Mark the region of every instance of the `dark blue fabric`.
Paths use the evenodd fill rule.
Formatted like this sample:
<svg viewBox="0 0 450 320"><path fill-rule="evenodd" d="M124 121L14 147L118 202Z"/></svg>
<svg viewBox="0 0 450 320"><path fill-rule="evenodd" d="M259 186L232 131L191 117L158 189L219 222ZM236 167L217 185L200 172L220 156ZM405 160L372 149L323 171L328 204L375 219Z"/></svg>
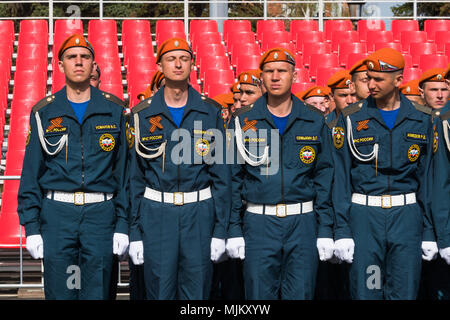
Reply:
<svg viewBox="0 0 450 320"><path fill-rule="evenodd" d="M278 117L272 114L273 119L276 126L279 130L281 136L282 135L286 126L289 115L284 117Z"/></svg>
<svg viewBox="0 0 450 320"><path fill-rule="evenodd" d="M400 109L399 107L398 109L390 111L387 111L379 109L379 110L384 121L386 125L391 131L394 126L395 122L399 111Z"/></svg>
<svg viewBox="0 0 450 320"><path fill-rule="evenodd" d="M77 117L80 124L82 123L82 120L88 105L90 100L80 103L73 102L69 100L69 102L73 109Z"/></svg>
<svg viewBox="0 0 450 320"><path fill-rule="evenodd" d="M181 122L183 115L185 107L184 105L183 107L179 108L168 107L169 110L172 116L173 120L177 126L178 127L180 127Z"/></svg>

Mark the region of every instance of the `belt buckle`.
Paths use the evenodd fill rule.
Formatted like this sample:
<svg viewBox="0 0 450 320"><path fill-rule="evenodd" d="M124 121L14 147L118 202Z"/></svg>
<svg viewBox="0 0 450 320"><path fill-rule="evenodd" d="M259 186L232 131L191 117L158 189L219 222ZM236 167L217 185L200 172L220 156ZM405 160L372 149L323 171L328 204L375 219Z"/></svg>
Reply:
<svg viewBox="0 0 450 320"><path fill-rule="evenodd" d="M74 204L77 205L84 205L85 203L85 196L84 192L75 192L74 195Z"/></svg>
<svg viewBox="0 0 450 320"><path fill-rule="evenodd" d="M392 208L392 199L391 195L382 195L381 198L381 208L387 209ZM386 199L390 199L388 201L389 204L387 206L386 201Z"/></svg>
<svg viewBox="0 0 450 320"><path fill-rule="evenodd" d="M277 204L276 207L276 216L280 218L283 218L287 216L287 209L286 204Z"/></svg>
<svg viewBox="0 0 450 320"><path fill-rule="evenodd" d="M173 204L179 206L185 205L184 204L184 193L182 192L174 192L173 195Z"/></svg>

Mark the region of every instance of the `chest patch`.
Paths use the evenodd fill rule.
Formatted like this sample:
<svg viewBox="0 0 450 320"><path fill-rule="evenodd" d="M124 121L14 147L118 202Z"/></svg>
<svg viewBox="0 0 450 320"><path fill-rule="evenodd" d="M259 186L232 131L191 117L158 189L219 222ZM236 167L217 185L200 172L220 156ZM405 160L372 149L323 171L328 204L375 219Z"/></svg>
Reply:
<svg viewBox="0 0 450 320"><path fill-rule="evenodd" d="M108 152L114 149L115 144L115 140L113 136L110 134L107 133L102 135L101 136L99 140L99 144L102 149L103 150Z"/></svg>

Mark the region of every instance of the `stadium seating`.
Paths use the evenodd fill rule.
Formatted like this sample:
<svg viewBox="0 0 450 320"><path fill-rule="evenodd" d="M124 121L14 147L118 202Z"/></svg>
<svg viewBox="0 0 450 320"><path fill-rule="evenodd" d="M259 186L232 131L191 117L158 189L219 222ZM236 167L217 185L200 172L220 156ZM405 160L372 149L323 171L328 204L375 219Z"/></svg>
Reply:
<svg viewBox="0 0 450 320"><path fill-rule="evenodd" d="M348 55L354 53L360 53L365 54L367 51L367 47L366 43L360 42L344 42L339 44L338 53L340 67L341 66L348 68L351 68L347 64Z"/></svg>
<svg viewBox="0 0 450 320"><path fill-rule="evenodd" d="M349 31L353 30L353 26L351 21L349 20L326 20L324 23L324 27L325 37L327 41L331 41L333 31Z"/></svg>
<svg viewBox="0 0 450 320"><path fill-rule="evenodd" d="M320 31L310 31L302 33L297 33L296 38L295 44L296 46L296 51L301 53L303 50L304 43L325 42L325 36L324 32Z"/></svg>
<svg viewBox="0 0 450 320"><path fill-rule="evenodd" d="M429 69L438 67L443 68L445 69L450 61L448 55L429 54L425 54L420 56L419 61L418 68L425 71Z"/></svg>
<svg viewBox="0 0 450 320"><path fill-rule="evenodd" d="M226 45L228 42L228 38L230 34L242 32L252 32L250 20L225 20L223 23L223 39Z"/></svg>
<svg viewBox="0 0 450 320"><path fill-rule="evenodd" d="M391 23L391 32L392 30L394 36L394 40L399 41L400 41L401 37L401 32L406 31L418 31L419 29L419 25L417 20L392 20Z"/></svg>
<svg viewBox="0 0 450 320"><path fill-rule="evenodd" d="M445 52L445 45L448 43L450 43L450 30L446 31L436 31L435 33L435 37L434 41L437 46L437 52L440 53L444 54Z"/></svg>
<svg viewBox="0 0 450 320"><path fill-rule="evenodd" d="M394 39L393 32L391 31L379 30L377 31L367 31L366 34L366 39L368 52L372 52L376 50L374 46L378 43L394 43Z"/></svg>
<svg viewBox="0 0 450 320"><path fill-rule="evenodd" d="M290 26L290 32L291 38L289 39L295 43L296 43L298 35L303 36L301 35L306 34L311 31L318 31L319 29L318 22L315 20L292 20Z"/></svg>
<svg viewBox="0 0 450 320"><path fill-rule="evenodd" d="M308 82L301 82L299 83L297 82L293 84L291 88L291 92L294 94L296 94L309 88L315 85L314 83Z"/></svg>
<svg viewBox="0 0 450 320"><path fill-rule="evenodd" d="M424 30L427 34L427 38L430 40L434 40L436 39L435 34L437 31L449 31L450 33L450 20L438 19L431 19L429 20L425 20L424 25Z"/></svg>
<svg viewBox="0 0 450 320"><path fill-rule="evenodd" d="M310 64L310 56L313 54L324 54L331 53L331 44L323 42L306 42L308 43L303 43L303 62L305 66L309 66Z"/></svg>
<svg viewBox="0 0 450 320"><path fill-rule="evenodd" d="M405 68L403 72L403 79L404 77L403 83L405 83L411 80L418 79L419 79L422 73L422 70L417 68Z"/></svg>
<svg viewBox="0 0 450 320"><path fill-rule="evenodd" d="M412 57L412 61L413 67L418 67L420 60L420 56L423 55L431 55L436 53L437 49L437 47L435 43L427 42L415 42L410 44L410 48L409 52Z"/></svg>
<svg viewBox="0 0 450 320"><path fill-rule="evenodd" d="M319 67L324 68L334 68L339 67L339 64L337 55L330 53L313 53L315 54L311 54L310 59L309 71L311 79L316 79L317 74L317 70Z"/></svg>
<svg viewBox="0 0 450 320"><path fill-rule="evenodd" d="M357 31L349 30L336 30L338 31L333 31L331 34L331 40L332 52L337 54L338 50L339 44L344 43L352 43L359 42L359 35Z"/></svg>
<svg viewBox="0 0 450 320"><path fill-rule="evenodd" d="M401 37L402 51L405 53L409 52L409 48L411 43L419 42L423 42L422 43L427 41L427 33L424 31L402 31L401 33Z"/></svg>
<svg viewBox="0 0 450 320"><path fill-rule="evenodd" d="M384 31L385 29L385 24L384 20L370 19L366 19L368 20L359 20L357 23L357 30L359 34L360 41L364 42L365 41L366 41L367 32L370 31Z"/></svg>
<svg viewBox="0 0 450 320"><path fill-rule="evenodd" d="M340 70L342 70L342 68L338 67L318 67L317 70L316 79L315 84L321 86L327 86L328 79L335 73Z"/></svg>
<svg viewBox="0 0 450 320"><path fill-rule="evenodd" d="M259 42L261 42L262 38L264 32L268 31L269 32L281 31L285 31L285 27L284 22L283 20L258 20L257 23L257 28L256 37Z"/></svg>

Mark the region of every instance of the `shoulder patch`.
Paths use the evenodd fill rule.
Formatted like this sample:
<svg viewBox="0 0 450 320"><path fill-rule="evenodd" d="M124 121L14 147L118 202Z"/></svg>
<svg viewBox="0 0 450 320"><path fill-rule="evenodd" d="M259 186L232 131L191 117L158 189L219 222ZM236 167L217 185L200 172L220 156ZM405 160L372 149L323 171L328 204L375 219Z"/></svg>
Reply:
<svg viewBox="0 0 450 320"><path fill-rule="evenodd" d="M308 109L317 113L324 117L325 116L324 112L323 112L312 105L305 103L304 104Z"/></svg>
<svg viewBox="0 0 450 320"><path fill-rule="evenodd" d="M442 121L450 119L450 110L440 115L440 117Z"/></svg>
<svg viewBox="0 0 450 320"><path fill-rule="evenodd" d="M124 108L126 107L126 106L125 102L116 96L112 94L105 92L102 91L102 95L108 100Z"/></svg>
<svg viewBox="0 0 450 320"><path fill-rule="evenodd" d="M336 126L339 118L336 118L334 119L328 123L327 122L327 126L331 129Z"/></svg>
<svg viewBox="0 0 450 320"><path fill-rule="evenodd" d="M50 95L46 97L37 102L32 109L32 113L33 111L34 113L38 111L45 106L51 103L55 98L55 96L54 95Z"/></svg>
<svg viewBox="0 0 450 320"><path fill-rule="evenodd" d="M134 115L135 114L150 106L152 99L153 98L149 98L142 101L138 104L132 108L131 107L131 111Z"/></svg>
<svg viewBox="0 0 450 320"><path fill-rule="evenodd" d="M342 110L342 114L344 118L345 117L352 114L357 112L360 111L363 106L363 102L359 101L359 102L354 103L348 106Z"/></svg>
<svg viewBox="0 0 450 320"><path fill-rule="evenodd" d="M412 102L413 106L417 109L416 110L420 111L429 115L431 115L433 111L430 107L419 104L415 102Z"/></svg>
<svg viewBox="0 0 450 320"><path fill-rule="evenodd" d="M252 105L245 106L238 109L231 115L234 117L236 117L241 115L249 111L253 108L254 104L250 104Z"/></svg>

